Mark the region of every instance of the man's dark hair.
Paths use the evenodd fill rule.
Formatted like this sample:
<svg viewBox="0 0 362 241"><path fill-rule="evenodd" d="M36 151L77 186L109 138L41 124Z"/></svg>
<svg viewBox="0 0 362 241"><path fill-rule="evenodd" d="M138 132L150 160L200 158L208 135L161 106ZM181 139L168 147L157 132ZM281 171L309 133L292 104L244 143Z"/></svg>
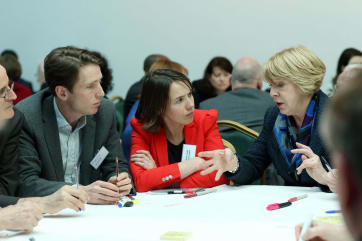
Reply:
<svg viewBox="0 0 362 241"><path fill-rule="evenodd" d="M56 96L55 90L56 86L62 86L66 88L71 92L72 92L74 86L78 80L79 70L81 67L92 64L100 65L103 63L88 50L67 46L69 47L63 47L57 48L51 51L46 57L44 61L44 69L45 79L53 95Z"/></svg>
<svg viewBox="0 0 362 241"><path fill-rule="evenodd" d="M158 133L162 124L165 113L169 103L169 92L171 84L176 81L182 81L190 90L190 94L192 91L192 86L190 80L183 74L174 70L166 69L156 69L158 70L151 71L145 76L141 93L140 101L135 117L140 120L143 124L142 129L147 132L152 133Z"/></svg>
<svg viewBox="0 0 362 241"><path fill-rule="evenodd" d="M150 68L157 60L165 58L168 59L166 56L158 54L154 54L149 56L145 59L144 63L144 67L143 68L145 72L148 72Z"/></svg>
<svg viewBox="0 0 362 241"><path fill-rule="evenodd" d="M362 70L356 69L351 70L358 72L352 78L339 89L331 101L330 106L326 114L325 119L326 120L323 134L330 148L337 151L342 154L360 181L360 186L362 186L362 163L361 159L362 133Z"/></svg>
<svg viewBox="0 0 362 241"><path fill-rule="evenodd" d="M8 49L4 50L1 54L1 57L6 55L10 55L16 57L14 58L18 59L18 57L16 53L15 52L15 51Z"/></svg>
<svg viewBox="0 0 362 241"><path fill-rule="evenodd" d="M216 96L215 89L212 85L209 79L212 73L213 73L213 69L214 67L218 67L227 72L231 74L233 69L231 62L227 59L223 57L214 57L210 62L206 68L204 72L204 76L202 81L203 85L203 90L205 94L211 96ZM230 87L225 91L230 91L231 89L231 85Z"/></svg>
<svg viewBox="0 0 362 241"><path fill-rule="evenodd" d="M0 58L0 65L1 65L5 68L10 81L15 81L19 80L20 77L22 72L22 69L20 64L16 57L15 57L11 55L5 55L1 57Z"/></svg>
<svg viewBox="0 0 362 241"><path fill-rule="evenodd" d="M109 68L107 59L98 52L94 51L92 51L92 54L101 60L102 64L101 63L100 68L103 78L102 76L102 81L101 85L105 94L106 94L113 89L113 85L112 80L113 80L112 69Z"/></svg>

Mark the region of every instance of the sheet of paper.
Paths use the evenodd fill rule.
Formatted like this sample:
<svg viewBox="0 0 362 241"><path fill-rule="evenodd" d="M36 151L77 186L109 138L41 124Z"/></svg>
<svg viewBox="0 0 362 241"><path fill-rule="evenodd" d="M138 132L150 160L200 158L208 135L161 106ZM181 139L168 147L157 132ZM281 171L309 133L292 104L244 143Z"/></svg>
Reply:
<svg viewBox="0 0 362 241"><path fill-rule="evenodd" d="M86 204L84 213L68 209L52 215L46 214L32 232L23 232L9 238L0 237L1 240L22 241L34 237L36 241L62 241L66 240L93 241L114 240L119 238L119 234L113 230L128 230L122 233L122 240L134 240L141 241L160 240L160 236L169 231L192 232L192 237L186 241L197 240L240 240L241 233L243 240L258 240L279 241L295 239L294 226L304 221L306 210L315 214L315 220L319 216L330 216L325 214L326 210L340 210L336 194L322 193L318 187L314 188L285 186L268 186L246 185L235 187L224 185L217 187L217 192L212 193L192 198L186 199L181 195L148 195L144 193L139 193L134 197L140 201L137 205L127 208L119 208L115 205L96 205ZM307 198L294 202L292 206L270 212L266 210L267 204L285 202L289 198L307 194ZM139 227L143 227L142 232L139 231Z"/></svg>
<svg viewBox="0 0 362 241"><path fill-rule="evenodd" d="M180 232L170 231L164 234L160 237L160 240L174 240L185 241L191 237L192 236L192 232Z"/></svg>
<svg viewBox="0 0 362 241"><path fill-rule="evenodd" d="M24 231L17 231L3 230L4 231L0 231L0 240L5 237L10 237L14 236L23 232Z"/></svg>
<svg viewBox="0 0 362 241"><path fill-rule="evenodd" d="M340 224L345 224L344 220L342 216L320 216L316 217L321 221L327 223L339 225Z"/></svg>

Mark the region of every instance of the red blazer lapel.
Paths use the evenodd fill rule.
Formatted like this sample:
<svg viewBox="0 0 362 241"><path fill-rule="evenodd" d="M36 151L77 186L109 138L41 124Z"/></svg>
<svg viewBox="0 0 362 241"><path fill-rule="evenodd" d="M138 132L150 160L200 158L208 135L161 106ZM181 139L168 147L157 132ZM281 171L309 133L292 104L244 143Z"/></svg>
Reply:
<svg viewBox="0 0 362 241"><path fill-rule="evenodd" d="M153 144L155 148L157 154L158 164L160 166L164 166L169 165L168 156L167 141L164 128L162 127L161 127L159 132L154 134L154 142Z"/></svg>

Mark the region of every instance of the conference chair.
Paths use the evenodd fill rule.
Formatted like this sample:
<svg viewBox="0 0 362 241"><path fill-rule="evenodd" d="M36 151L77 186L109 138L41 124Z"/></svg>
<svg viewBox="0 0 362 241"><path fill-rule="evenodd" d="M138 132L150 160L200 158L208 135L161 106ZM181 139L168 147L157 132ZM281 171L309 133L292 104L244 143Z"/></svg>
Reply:
<svg viewBox="0 0 362 241"><path fill-rule="evenodd" d="M124 113L124 100L122 97L118 96L115 96L109 99L114 103L116 109L116 113L118 121L119 121L120 129L118 133L120 139L122 136L122 135L124 128L124 118L125 120Z"/></svg>
<svg viewBox="0 0 362 241"><path fill-rule="evenodd" d="M234 152L238 153L239 156L243 156L248 150L252 145L259 135L257 132L241 124L234 121L226 120L221 120L217 121L218 127L228 127L232 129L230 130L221 131L220 133L223 140L224 146L230 149ZM263 175L260 179L253 182L252 185L266 185L266 175L265 170ZM237 185L234 183L230 182L230 185Z"/></svg>

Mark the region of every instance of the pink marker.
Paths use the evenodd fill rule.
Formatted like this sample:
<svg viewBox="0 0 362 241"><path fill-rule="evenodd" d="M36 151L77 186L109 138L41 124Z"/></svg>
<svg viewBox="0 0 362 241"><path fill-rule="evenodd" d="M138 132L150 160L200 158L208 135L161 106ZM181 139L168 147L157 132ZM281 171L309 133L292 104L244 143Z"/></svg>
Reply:
<svg viewBox="0 0 362 241"><path fill-rule="evenodd" d="M267 208L268 211L272 211L278 209L290 206L293 204L291 202L287 202L285 203L279 203L268 205Z"/></svg>
<svg viewBox="0 0 362 241"><path fill-rule="evenodd" d="M294 202L299 200L302 199L306 198L308 195L303 195L301 196L292 198L287 201L290 202Z"/></svg>

